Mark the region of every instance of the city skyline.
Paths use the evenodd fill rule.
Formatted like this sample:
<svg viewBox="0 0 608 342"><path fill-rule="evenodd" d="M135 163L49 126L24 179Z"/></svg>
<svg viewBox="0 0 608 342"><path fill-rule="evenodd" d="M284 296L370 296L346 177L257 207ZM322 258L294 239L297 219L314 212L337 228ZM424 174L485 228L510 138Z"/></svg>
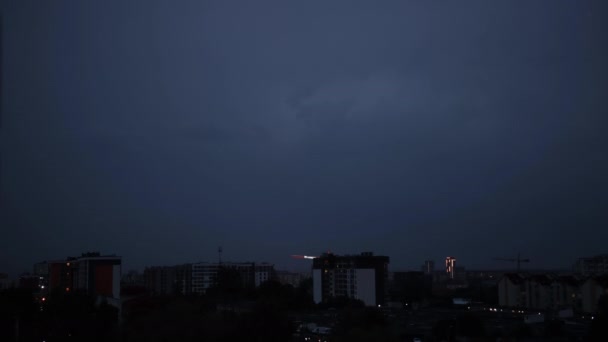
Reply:
<svg viewBox="0 0 608 342"><path fill-rule="evenodd" d="M90 2L5 2L1 6L0 200L0 273L19 274L45 258L75 255L86 249L122 255L125 270L154 265L217 260L217 246L223 246L225 260L258 260L274 263L278 269L298 270L302 261L290 259L291 254L314 255L329 250L340 255L368 251L391 257L391 268L418 270L425 260L434 260L437 270L449 255L468 268L514 269L516 265L492 259L523 257L530 260L522 269L570 268L577 258L605 253L608 236L608 97L608 42L608 5L604 0L490 3L481 1L445 3L336 1L332 2L179 2L147 1L145 5L118 1Z"/></svg>
<svg viewBox="0 0 608 342"><path fill-rule="evenodd" d="M503 271L507 273L520 272L557 271L571 273L578 273L587 276L581 263L586 262L592 262L597 259L601 264L608 254L604 253L602 254L581 256L568 265L559 265L555 267L546 268L540 267L532 267L528 265L522 266L519 271L515 262L511 263L504 263L505 259L495 258L496 264L492 266L474 266L464 265L460 263L454 268L448 268L448 260L456 260L455 256L449 256L445 258L445 267L428 272L427 267L427 262L433 262L436 260L426 259L418 265L410 266L395 266L393 260L388 272L420 271L427 274L436 273L443 273L450 274L459 268L468 272L473 271ZM373 251L362 252L336 253L332 251L327 251L316 256L307 256L301 259L302 255L290 255L291 260L297 259L294 264L276 263L271 260L251 259L237 260L226 259L220 260L218 255L218 258L214 260L183 260L176 263L164 261L154 264L148 264L138 267L129 264L127 260L123 260L123 266L122 273L127 274L133 271L141 273L147 268L162 267L172 267L185 265L206 264L210 265L231 264L253 264L277 266L276 270L304 273L310 272L313 268L313 259L321 258L325 255L339 255L347 257L360 255L362 253L367 253L378 254ZM47 258L43 260L39 260L34 263L34 269L41 263L54 262L65 259L78 258L74 256L63 256L65 257ZM4 272L0 272L11 275L13 278L23 274L31 274L31 264L29 268L12 274ZM112 253L107 256L123 258L120 254ZM100 253L98 251L86 253ZM35 270L32 274L36 274ZM396 263L400 265L403 263Z"/></svg>

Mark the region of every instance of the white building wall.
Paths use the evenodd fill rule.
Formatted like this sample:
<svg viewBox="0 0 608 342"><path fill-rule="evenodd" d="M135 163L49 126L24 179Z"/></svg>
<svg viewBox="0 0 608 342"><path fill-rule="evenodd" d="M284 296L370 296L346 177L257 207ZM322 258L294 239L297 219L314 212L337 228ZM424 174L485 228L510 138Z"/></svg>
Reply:
<svg viewBox="0 0 608 342"><path fill-rule="evenodd" d="M321 303L322 299L322 270L320 269L313 269L312 275L313 281L313 299L316 304Z"/></svg>
<svg viewBox="0 0 608 342"><path fill-rule="evenodd" d="M269 280L270 280L270 272L266 271L256 271L255 274L255 287L258 287L263 283Z"/></svg>
<svg viewBox="0 0 608 342"><path fill-rule="evenodd" d="M355 269L356 279L356 283L355 298L363 301L366 306L376 306L376 298L375 275L375 269Z"/></svg>

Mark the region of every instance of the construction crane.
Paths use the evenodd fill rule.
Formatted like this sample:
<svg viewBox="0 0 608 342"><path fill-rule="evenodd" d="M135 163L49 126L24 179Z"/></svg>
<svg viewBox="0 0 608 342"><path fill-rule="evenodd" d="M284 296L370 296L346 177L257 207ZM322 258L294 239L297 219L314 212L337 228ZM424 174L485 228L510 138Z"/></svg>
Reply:
<svg viewBox="0 0 608 342"><path fill-rule="evenodd" d="M517 263L517 272L520 272L521 267L521 263L529 263L530 261L530 259L523 259L521 258L519 252L517 255L517 258L494 258L494 260L504 261L515 262Z"/></svg>

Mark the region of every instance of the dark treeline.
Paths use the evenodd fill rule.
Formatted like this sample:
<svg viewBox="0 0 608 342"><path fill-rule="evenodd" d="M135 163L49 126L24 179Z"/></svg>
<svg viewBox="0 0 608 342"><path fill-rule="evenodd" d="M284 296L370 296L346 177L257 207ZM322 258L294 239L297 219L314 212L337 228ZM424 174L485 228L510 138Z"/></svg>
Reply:
<svg viewBox="0 0 608 342"><path fill-rule="evenodd" d="M119 313L118 309L103 302L97 303L93 297L77 292L66 293L59 291L51 292L44 297L34 296L31 290L21 289L8 289L0 293L0 341L62 341L66 340L79 341L104 341L115 340L118 330Z"/></svg>
<svg viewBox="0 0 608 342"><path fill-rule="evenodd" d="M406 310L395 317L380 308L365 307L361 301L345 298L335 298L323 304L315 305L312 299L312 279L304 280L298 288L269 280L256 289L244 287L236 272L226 270L219 273L217 284L203 295L149 296L143 288L124 288L122 311L83 293L73 292L51 292L43 298L27 290L11 289L0 292L0 341L100 341L238 341L295 341L292 337L303 317L310 316L324 317L332 322L331 341L395 341L412 340L404 331L412 312ZM435 340L454 340L462 337L477 341L495 340L496 336L484 324L485 317L477 313L462 311L454 319L438 320L433 324L432 335ZM600 302L600 311L593 323L587 341L608 341L608 297L604 296ZM564 329L557 321L551 321L544 325L541 337L559 337ZM531 331L527 325L522 324L521 329L513 332L509 337L516 340L538 336L538 332ZM414 293L414 297L426 300L427 295Z"/></svg>
<svg viewBox="0 0 608 342"><path fill-rule="evenodd" d="M29 290L13 289L0 292L0 341L144 341L232 341L237 340L260 341L285 341L289 339L295 328L288 318L288 312L309 310L315 307L312 301L312 280L305 280L298 288L273 281L266 282L256 289L244 288L236 273L224 269L219 275L217 284L204 295L178 296L150 296L141 288L124 288L122 311L104 302L98 302L94 297L73 291L68 293L60 291L52 292L43 297Z"/></svg>

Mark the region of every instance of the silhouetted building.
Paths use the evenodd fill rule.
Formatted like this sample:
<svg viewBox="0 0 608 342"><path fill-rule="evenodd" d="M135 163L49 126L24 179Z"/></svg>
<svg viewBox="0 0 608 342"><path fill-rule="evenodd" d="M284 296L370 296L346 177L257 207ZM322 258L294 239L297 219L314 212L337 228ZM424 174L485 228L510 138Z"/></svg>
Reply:
<svg viewBox="0 0 608 342"><path fill-rule="evenodd" d="M156 295L173 295L175 292L175 275L174 268L170 266L157 266L153 267L146 267L144 270L144 283L146 288L151 294Z"/></svg>
<svg viewBox="0 0 608 342"><path fill-rule="evenodd" d="M123 275L121 279L121 283L124 285L133 286L144 286L144 275L135 270L130 270L130 271Z"/></svg>
<svg viewBox="0 0 608 342"><path fill-rule="evenodd" d="M313 298L316 303L326 302L332 298L341 297L346 297L360 300L369 306L381 305L385 304L388 281L388 272L389 256L375 256L370 252L366 252L359 255L350 255L340 256L329 253L324 254L320 257L313 259Z"/></svg>
<svg viewBox="0 0 608 342"><path fill-rule="evenodd" d="M2 290L15 287L14 281L8 277L8 274L4 273L0 273L0 290Z"/></svg>
<svg viewBox="0 0 608 342"><path fill-rule="evenodd" d="M603 295L608 296L608 275L604 275L598 276L591 277L587 279L582 283L580 288L582 305L582 311L589 313L596 313L598 310L598 306L599 298Z"/></svg>
<svg viewBox="0 0 608 342"><path fill-rule="evenodd" d="M452 280L453 279L457 281L462 283L466 283L467 279L467 277L466 270L464 266L456 266L454 267L453 276Z"/></svg>
<svg viewBox="0 0 608 342"><path fill-rule="evenodd" d="M527 301L526 306L527 308L540 309L549 309L553 307L551 291L551 284L553 280L551 276L547 275L532 275L526 279L525 283L527 288L526 289L526 297Z"/></svg>
<svg viewBox="0 0 608 342"><path fill-rule="evenodd" d="M266 263L261 263L257 264L252 262L247 262L237 263L231 262L213 263L201 262L192 264L192 293L205 293L207 289L218 285L218 275L221 269L237 273L241 284L242 288L254 288L262 284L262 283L275 277L274 270L274 265Z"/></svg>
<svg viewBox="0 0 608 342"><path fill-rule="evenodd" d="M31 290L36 291L40 291L43 278L40 277L35 275L29 274L22 274L19 278L19 288Z"/></svg>
<svg viewBox="0 0 608 342"><path fill-rule="evenodd" d="M276 276L278 281L282 284L287 284L291 285L295 287L299 287L301 282L306 279L310 278L310 273L302 273L283 271L276 271Z"/></svg>
<svg viewBox="0 0 608 342"><path fill-rule="evenodd" d="M608 273L608 254L603 254L590 257L579 258L576 262L574 266L574 272L580 274L584 276L596 275L600 275Z"/></svg>
<svg viewBox="0 0 608 342"><path fill-rule="evenodd" d="M581 280L573 276L557 276L550 274L539 274L531 275L527 274L507 273L500 279L498 287L499 303L500 306L542 310L555 310L569 308L579 311L583 309L584 296L581 292Z"/></svg>
<svg viewBox="0 0 608 342"><path fill-rule="evenodd" d="M147 290L154 295L187 295L192 293L192 264L183 264L183 265L155 267L149 267L144 270L144 283Z"/></svg>
<svg viewBox="0 0 608 342"><path fill-rule="evenodd" d="M192 293L192 264L184 264L175 266L175 287L177 294L188 295Z"/></svg>
<svg viewBox="0 0 608 342"><path fill-rule="evenodd" d="M49 264L45 261L42 262L34 264L33 270L33 274L39 276L47 278L49 274Z"/></svg>
<svg viewBox="0 0 608 342"><path fill-rule="evenodd" d="M433 274L435 270L435 262L432 260L426 260L421 268L421 271L425 273L423 274L429 275Z"/></svg>

